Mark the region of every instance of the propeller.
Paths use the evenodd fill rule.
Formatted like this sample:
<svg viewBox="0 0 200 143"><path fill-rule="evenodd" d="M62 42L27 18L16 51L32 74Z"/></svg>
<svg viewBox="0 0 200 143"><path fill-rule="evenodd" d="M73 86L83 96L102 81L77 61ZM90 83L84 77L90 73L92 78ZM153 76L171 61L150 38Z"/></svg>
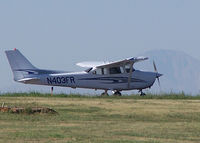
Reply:
<svg viewBox="0 0 200 143"><path fill-rule="evenodd" d="M157 70L157 68L154 60L153 62L154 70L156 73L156 77L160 88L160 82L159 77L163 75L161 74L159 74Z"/></svg>

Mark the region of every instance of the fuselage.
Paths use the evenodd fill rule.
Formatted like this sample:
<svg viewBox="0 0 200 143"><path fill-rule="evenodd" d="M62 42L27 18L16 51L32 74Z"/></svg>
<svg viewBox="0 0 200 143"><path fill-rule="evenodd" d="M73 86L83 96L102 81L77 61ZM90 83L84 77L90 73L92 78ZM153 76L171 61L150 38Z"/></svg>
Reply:
<svg viewBox="0 0 200 143"><path fill-rule="evenodd" d="M132 75L130 84L128 87L128 81L129 73L114 74L102 75L94 74L83 71L83 72L62 73L54 74L48 74L32 75L32 74L26 77L27 78L34 78L39 80L32 80L24 82L24 83L31 84L36 84L52 86L59 86L77 88L101 89L106 90L116 90L120 91L123 90L144 89L152 86L155 81L157 73L151 72L147 72L136 70L132 73Z"/></svg>
<svg viewBox="0 0 200 143"><path fill-rule="evenodd" d="M39 69L34 66L21 54L19 50L15 49L6 51L5 51L10 65L13 72L14 78L15 81L24 83L29 84L33 84L53 86L59 86L75 88L104 89L106 94L107 90L119 91L118 92L124 90L132 90L136 89L141 91L142 94L142 89L149 88L154 84L157 77L159 82L160 75L157 71L157 69L154 62L154 66L155 72L146 72L133 69L133 64L137 62L147 60L147 57L138 57L128 58L123 60L112 62L98 64L86 63L79 63L78 66L88 67L87 71L79 72L67 72L51 70L47 70Z"/></svg>

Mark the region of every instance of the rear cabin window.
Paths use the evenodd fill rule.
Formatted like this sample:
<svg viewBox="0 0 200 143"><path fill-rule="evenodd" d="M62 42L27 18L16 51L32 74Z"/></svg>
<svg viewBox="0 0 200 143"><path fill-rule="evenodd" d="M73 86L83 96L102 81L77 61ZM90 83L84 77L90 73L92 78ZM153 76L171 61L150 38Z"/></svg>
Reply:
<svg viewBox="0 0 200 143"><path fill-rule="evenodd" d="M96 74L102 75L102 70L100 69L96 69Z"/></svg>
<svg viewBox="0 0 200 143"><path fill-rule="evenodd" d="M105 68L97 68L94 72L93 70L93 74L96 74L103 75L107 74L107 69Z"/></svg>

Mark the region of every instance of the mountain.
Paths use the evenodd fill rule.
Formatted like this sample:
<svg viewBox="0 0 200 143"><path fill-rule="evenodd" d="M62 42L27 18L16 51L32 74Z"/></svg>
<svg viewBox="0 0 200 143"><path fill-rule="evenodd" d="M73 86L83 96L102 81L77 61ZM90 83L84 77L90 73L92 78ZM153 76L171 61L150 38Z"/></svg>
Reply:
<svg viewBox="0 0 200 143"><path fill-rule="evenodd" d="M185 93L189 93L196 94L200 92L200 60L194 58L190 56L183 52L172 50L152 50L154 51L149 51L142 54L139 55L141 55L149 57L149 60L142 63L139 63L135 65L136 70L137 69L148 70L153 71L153 60L155 61L157 68L159 72L160 73L165 74L160 78L161 84L161 88L160 90L164 92L180 92L184 91ZM155 84L152 90L150 91L158 91L158 84Z"/></svg>

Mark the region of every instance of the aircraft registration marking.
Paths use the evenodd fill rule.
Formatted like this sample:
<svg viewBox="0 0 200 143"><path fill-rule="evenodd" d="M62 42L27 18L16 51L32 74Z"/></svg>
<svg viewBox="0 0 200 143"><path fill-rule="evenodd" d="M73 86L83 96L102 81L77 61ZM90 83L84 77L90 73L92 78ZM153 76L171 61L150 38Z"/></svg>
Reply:
<svg viewBox="0 0 200 143"><path fill-rule="evenodd" d="M70 84L75 83L75 81L74 77L62 77L64 76L60 77L59 76L57 77L47 77L46 80L47 78L47 83L50 84L67 84L72 83Z"/></svg>

